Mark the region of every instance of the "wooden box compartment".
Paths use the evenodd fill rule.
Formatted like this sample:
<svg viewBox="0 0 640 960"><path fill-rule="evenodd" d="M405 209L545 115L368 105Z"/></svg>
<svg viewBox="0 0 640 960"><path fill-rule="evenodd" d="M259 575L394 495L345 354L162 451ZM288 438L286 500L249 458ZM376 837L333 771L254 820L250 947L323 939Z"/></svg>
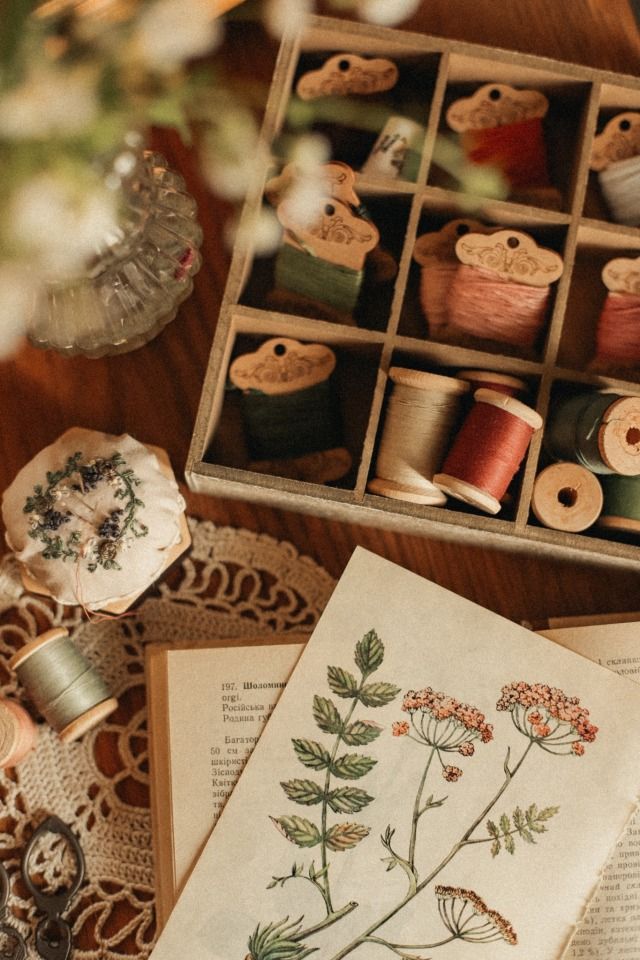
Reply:
<svg viewBox="0 0 640 960"><path fill-rule="evenodd" d="M451 499L445 507L422 506L369 493L366 485L373 475L389 389L388 370L393 365L451 375L464 368L486 369L522 378L528 385L527 401L545 420L556 398L579 389L607 389L640 395L640 370L606 373L590 369L598 317L606 293L599 274L608 258L640 254L640 230L611 223L589 163L593 138L615 111L640 107L640 79L530 56L315 16L301 36L284 40L276 68L263 130L265 153L245 204L241 227L248 236L263 204L266 180L285 165L285 146L304 120L327 136L334 160L343 160L358 170L387 116L402 112L426 127L418 171L414 179L375 180L358 173L355 188L379 228L383 245L398 261L398 275L381 290L364 286L352 321L302 310L272 297L274 257L258 257L250 246L236 248L213 345L185 473L190 486L197 491L250 500L333 518L448 539L534 551L569 558L626 565L640 564L638 537L593 529L577 535L541 527L530 509L535 476L548 463L543 430L537 432L497 516L489 516ZM543 336L528 357L491 341L441 342L430 337L419 299L420 268L412 256L416 238L456 217L471 216L488 225L524 230L564 257L564 272L554 289ZM336 384L353 468L340 482L324 485L250 470L238 398L226 389L228 368L235 356L275 336L326 344L337 352ZM449 102L488 81L538 89L549 95L548 147L551 178L561 200L558 205L469 196L440 161L445 125L444 116ZM375 127L348 108L338 118L321 102L304 103L292 92L298 76L340 53L390 57L400 67L399 89L373 98Z"/></svg>

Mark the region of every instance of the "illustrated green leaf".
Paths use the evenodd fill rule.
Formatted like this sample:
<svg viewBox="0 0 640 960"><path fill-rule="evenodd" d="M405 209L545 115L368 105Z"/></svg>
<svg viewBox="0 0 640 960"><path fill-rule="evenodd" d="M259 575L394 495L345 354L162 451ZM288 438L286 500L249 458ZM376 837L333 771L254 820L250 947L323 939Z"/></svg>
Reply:
<svg viewBox="0 0 640 960"><path fill-rule="evenodd" d="M319 696L314 696L313 703L313 716L319 728L324 732L332 734L339 734L342 728L342 720L338 711L333 702L326 698Z"/></svg>
<svg viewBox="0 0 640 960"><path fill-rule="evenodd" d="M493 858L498 855L501 849L501 844L499 839L495 839L491 846L491 852Z"/></svg>
<svg viewBox="0 0 640 960"><path fill-rule="evenodd" d="M491 820L486 822L487 829L493 841L491 845L491 854L495 857L503 848L512 855L515 851L515 835L519 836L526 843L533 844L537 841L535 835L547 832L545 822L554 816L559 812L559 807L549 807L539 811L535 802L524 811L517 806L510 818L506 813L502 815L499 821L499 827Z"/></svg>
<svg viewBox="0 0 640 960"><path fill-rule="evenodd" d="M510 831L511 825L509 817L505 814L503 814L500 819L499 823L502 834L506 836L508 835Z"/></svg>
<svg viewBox="0 0 640 960"><path fill-rule="evenodd" d="M371 674L382 664L384 657L384 645L373 628L366 633L356 645L355 656L355 661L357 666L365 677Z"/></svg>
<svg viewBox="0 0 640 960"><path fill-rule="evenodd" d="M324 795L323 789L313 781L300 779L281 782L281 786L290 800L305 805L311 805L321 802Z"/></svg>
<svg viewBox="0 0 640 960"><path fill-rule="evenodd" d="M375 799L365 791L359 788L353 787L340 787L330 792L327 797L327 802L334 813L354 813L359 811Z"/></svg>
<svg viewBox="0 0 640 960"><path fill-rule="evenodd" d="M356 754L345 754L334 761L331 765L331 772L337 777L343 779L357 779L367 774L376 764L378 761L372 758Z"/></svg>
<svg viewBox="0 0 640 960"><path fill-rule="evenodd" d="M559 811L560 808L557 806L551 806L540 811L537 816L537 821L545 821L556 815Z"/></svg>
<svg viewBox="0 0 640 960"><path fill-rule="evenodd" d="M383 728L378 724L371 721L356 721L348 726L342 733L342 739L345 744L352 746L364 745L373 741L379 736Z"/></svg>
<svg viewBox="0 0 640 960"><path fill-rule="evenodd" d="M515 851L515 843L512 835L507 833L504 837L504 846L509 854L513 855Z"/></svg>
<svg viewBox="0 0 640 960"><path fill-rule="evenodd" d="M392 702L400 692L400 688L390 683L378 682L366 685L360 690L359 697L360 701L366 706L375 707L383 706Z"/></svg>
<svg viewBox="0 0 640 960"><path fill-rule="evenodd" d="M358 687L358 682L354 676L349 672L340 667L328 666L328 684L333 693L343 698L353 698L357 695Z"/></svg>
<svg viewBox="0 0 640 960"><path fill-rule="evenodd" d="M353 823L343 823L332 826L326 834L326 844L329 849L340 852L355 846L369 834L369 828L359 824Z"/></svg>
<svg viewBox="0 0 640 960"><path fill-rule="evenodd" d="M330 755L320 743L304 739L293 739L292 742L298 759L306 766L315 769L326 769L331 763Z"/></svg>
<svg viewBox="0 0 640 960"><path fill-rule="evenodd" d="M276 818L272 817L270 818L274 824L287 839L301 847L311 847L319 843L321 839L321 835L317 825L306 819L295 815L293 816L283 816Z"/></svg>
<svg viewBox="0 0 640 960"><path fill-rule="evenodd" d="M486 823L487 829L490 835L496 839L499 839L500 835L500 831L494 822L489 819Z"/></svg>

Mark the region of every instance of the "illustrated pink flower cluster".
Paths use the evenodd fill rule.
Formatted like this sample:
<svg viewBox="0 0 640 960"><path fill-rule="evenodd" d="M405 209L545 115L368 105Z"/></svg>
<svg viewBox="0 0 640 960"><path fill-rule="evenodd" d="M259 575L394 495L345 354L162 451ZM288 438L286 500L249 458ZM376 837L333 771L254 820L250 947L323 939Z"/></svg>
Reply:
<svg viewBox="0 0 640 960"><path fill-rule="evenodd" d="M397 721L392 724L392 732L394 736L400 737L408 734L418 741L435 748L439 752L456 752L463 756L473 756L475 749L473 740L481 740L484 744L493 739L493 726L487 722L484 714L476 708L442 692L434 691L430 686L419 691L410 690L405 695L402 705L402 710L410 714L410 721ZM449 782L454 782L462 776L463 771L457 766L442 764L442 776Z"/></svg>
<svg viewBox="0 0 640 960"><path fill-rule="evenodd" d="M519 681L504 686L496 706L498 710L511 712L512 719L517 729L548 752L559 754L572 754L582 756L585 750L584 743L590 743L595 740L599 728L590 722L588 709L580 705L580 698L567 696L561 689L538 683L534 684Z"/></svg>

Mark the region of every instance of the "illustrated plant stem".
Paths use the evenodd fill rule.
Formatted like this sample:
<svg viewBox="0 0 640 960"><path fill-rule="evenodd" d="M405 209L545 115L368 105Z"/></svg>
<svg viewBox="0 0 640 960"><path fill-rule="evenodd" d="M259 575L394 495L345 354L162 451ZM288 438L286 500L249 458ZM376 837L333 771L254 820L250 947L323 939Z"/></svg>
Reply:
<svg viewBox="0 0 640 960"><path fill-rule="evenodd" d="M355 901L351 901L343 907L336 911L329 914L320 922L302 930L290 939L299 941L324 929L335 923L354 910L359 904Z"/></svg>
<svg viewBox="0 0 640 960"><path fill-rule="evenodd" d="M447 944L458 938L454 935L437 942L428 944L402 944L392 943L382 938L373 936L367 936L362 942L367 942L376 943L384 946L397 953L401 951L412 949L433 949Z"/></svg>
<svg viewBox="0 0 640 960"><path fill-rule="evenodd" d="M412 870L415 874L415 849L417 837L418 823L421 816L425 811L427 807L421 810L420 806L425 785L428 773L436 748L432 747L427 760L419 785L414 804L412 819L412 825L409 845L408 862Z"/></svg>
<svg viewBox="0 0 640 960"><path fill-rule="evenodd" d="M331 772L338 750L342 741L342 735L349 723L359 699L355 697L342 724L341 729L336 738L331 755L331 761L327 769L324 787L324 795L322 803L321 822L321 858L323 873L324 897L328 915L333 915L334 911L331 898L328 868L328 860L326 843L328 808L328 796L330 788ZM358 694L364 683L364 677L358 689Z"/></svg>
<svg viewBox="0 0 640 960"><path fill-rule="evenodd" d="M504 765L505 779L498 791L472 823L462 836L460 840L455 843L440 863L416 886L415 891L408 892L396 906L392 908L379 920L375 922L365 931L340 950L330 960L342 960L365 942L371 939L373 934L399 912L416 896L434 880L437 876L469 841L472 834L478 826L490 812L501 797L522 765L535 741L531 740L516 765L510 769L508 764L510 752L508 750Z"/></svg>

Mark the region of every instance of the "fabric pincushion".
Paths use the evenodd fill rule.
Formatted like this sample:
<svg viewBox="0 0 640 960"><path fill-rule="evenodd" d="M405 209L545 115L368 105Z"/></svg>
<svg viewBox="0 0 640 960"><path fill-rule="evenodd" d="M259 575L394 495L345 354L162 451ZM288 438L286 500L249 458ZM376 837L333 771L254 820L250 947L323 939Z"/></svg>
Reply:
<svg viewBox="0 0 640 960"><path fill-rule="evenodd" d="M2 511L7 543L23 566L25 573L61 604L81 604L88 609L104 609L127 598L135 599L175 557L185 534L184 513L185 505L168 463L162 465L154 452L128 435L115 436L80 428L72 428L26 463L2 497Z"/></svg>

